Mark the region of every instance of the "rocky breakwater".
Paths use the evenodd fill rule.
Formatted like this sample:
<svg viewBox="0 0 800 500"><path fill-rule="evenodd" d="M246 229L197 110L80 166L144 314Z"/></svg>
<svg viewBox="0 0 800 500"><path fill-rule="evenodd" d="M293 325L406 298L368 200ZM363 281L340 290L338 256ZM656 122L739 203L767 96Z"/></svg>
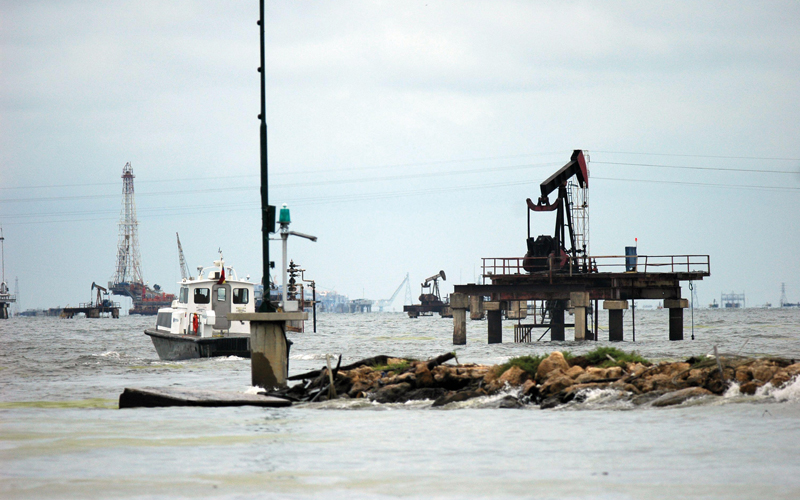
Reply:
<svg viewBox="0 0 800 500"><path fill-rule="evenodd" d="M494 406L511 408L533 403L547 409L584 398L594 389L612 389L635 405L668 406L682 403L689 399L724 394L735 382L742 394L754 394L759 388L768 384L776 388L782 387L800 374L800 363L780 358L744 358L740 357L690 358L685 361L652 363L634 354L606 347L596 349L580 357L568 353L554 352L547 356L525 356L512 359L502 365L449 364L455 357L453 352L425 361L385 356L378 356L329 370L325 368L289 378L303 382L271 394L299 402L314 402L337 398L367 398L378 403L402 403L414 400L431 400L434 407L483 396L502 395L494 400Z"/></svg>

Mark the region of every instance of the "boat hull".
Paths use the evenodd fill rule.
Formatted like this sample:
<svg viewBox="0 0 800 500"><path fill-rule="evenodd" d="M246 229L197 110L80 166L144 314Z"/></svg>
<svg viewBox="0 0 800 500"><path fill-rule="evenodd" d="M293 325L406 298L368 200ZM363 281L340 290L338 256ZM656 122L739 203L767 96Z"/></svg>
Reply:
<svg viewBox="0 0 800 500"><path fill-rule="evenodd" d="M242 335L223 337L202 338L191 335L183 335L173 334L152 329L146 329L144 333L150 336L160 359L169 361L222 356L233 356L250 358L250 335Z"/></svg>

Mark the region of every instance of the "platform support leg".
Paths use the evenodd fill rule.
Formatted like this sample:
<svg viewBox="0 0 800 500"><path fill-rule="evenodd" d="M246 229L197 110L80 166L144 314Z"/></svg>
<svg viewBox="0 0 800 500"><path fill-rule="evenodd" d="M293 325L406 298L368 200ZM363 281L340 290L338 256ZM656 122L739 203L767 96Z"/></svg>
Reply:
<svg viewBox="0 0 800 500"><path fill-rule="evenodd" d="M574 292L570 294L570 301L573 308L574 316L574 337L576 341L586 340L586 335L587 325L586 321L587 317L587 307L590 307L589 292Z"/></svg>
<svg viewBox="0 0 800 500"><path fill-rule="evenodd" d="M683 340L683 309L688 307L688 299L664 299L664 307L669 309L669 340L672 341Z"/></svg>
<svg viewBox="0 0 800 500"><path fill-rule="evenodd" d="M287 383L288 371L288 359L287 340L285 336L285 321L251 321L251 363L252 385L265 388L285 387Z"/></svg>
<svg viewBox="0 0 800 500"><path fill-rule="evenodd" d="M502 343L502 310L487 310L488 334L488 344Z"/></svg>
<svg viewBox="0 0 800 500"><path fill-rule="evenodd" d="M564 305L559 301L555 301L555 304L550 312L551 312L550 332L550 341L565 341L564 320Z"/></svg>
<svg viewBox="0 0 800 500"><path fill-rule="evenodd" d="M603 304L603 308L609 311L609 341L623 341L623 311L628 308L628 304L627 300L605 300Z"/></svg>
<svg viewBox="0 0 800 500"><path fill-rule="evenodd" d="M483 296L479 295L474 295L469 297L470 320L484 320Z"/></svg>
<svg viewBox="0 0 800 500"><path fill-rule="evenodd" d="M471 303L471 297L461 293L454 293L450 295L450 306L452 311L454 328L453 333L453 345L466 345L467 338L466 335L466 309Z"/></svg>

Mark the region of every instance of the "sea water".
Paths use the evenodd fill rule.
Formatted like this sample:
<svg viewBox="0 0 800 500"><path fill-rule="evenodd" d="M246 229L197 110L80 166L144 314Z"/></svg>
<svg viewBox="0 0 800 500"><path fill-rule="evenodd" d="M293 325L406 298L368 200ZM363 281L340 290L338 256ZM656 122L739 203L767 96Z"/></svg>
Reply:
<svg viewBox="0 0 800 500"><path fill-rule="evenodd" d="M432 409L429 402L381 405L362 400L339 400L280 409L252 408L196 408L116 409L123 387L182 387L240 391L250 390L250 361L234 357L161 362L144 330L155 318L130 316L117 319L14 318L0 322L0 498L398 498L800 498L800 381L779 389L766 387L753 396L741 396L734 385L724 397L695 400L673 408L640 407L613 390L592 390L583 401L550 410L496 408L497 395ZM635 350L651 360L682 359L710 354L716 346L720 354L767 355L800 359L800 309L694 310L694 341L690 310L685 311L685 341L668 342L666 310L636 310L635 344L631 311L625 313L625 342L612 344L625 350ZM326 354L341 355L343 364L379 354L426 359L452 350L452 320L437 317L408 318L400 313L320 314L316 332L292 333L291 374L322 367ZM468 322L468 345L455 348L459 362L498 363L515 356L565 350L578 354L607 343L607 324L601 314L600 341L513 343L513 321L503 322L504 344L486 345L486 321Z"/></svg>

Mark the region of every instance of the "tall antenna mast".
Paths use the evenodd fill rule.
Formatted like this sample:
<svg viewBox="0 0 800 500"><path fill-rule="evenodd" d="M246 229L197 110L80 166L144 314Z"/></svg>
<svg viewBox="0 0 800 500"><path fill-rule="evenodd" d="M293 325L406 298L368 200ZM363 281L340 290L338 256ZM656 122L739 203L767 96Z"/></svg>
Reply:
<svg viewBox="0 0 800 500"><path fill-rule="evenodd" d="M274 312L275 310L269 299L269 285L271 281L269 273L270 267L269 240L270 232L274 232L275 220L275 212L274 207L269 207L268 190L267 130L265 107L265 59L264 0L260 0L260 18L258 22L260 29L260 65L258 69L261 83L261 102L259 118L260 122L260 139L261 193L262 229L262 250L263 270L264 298L260 307L260 312Z"/></svg>
<svg viewBox="0 0 800 500"><path fill-rule="evenodd" d="M123 169L122 177L123 181L123 198L119 226L119 233L117 263L114 281L116 283L143 283L141 269L138 236L138 224L134 194L134 176L130 162L128 162Z"/></svg>

